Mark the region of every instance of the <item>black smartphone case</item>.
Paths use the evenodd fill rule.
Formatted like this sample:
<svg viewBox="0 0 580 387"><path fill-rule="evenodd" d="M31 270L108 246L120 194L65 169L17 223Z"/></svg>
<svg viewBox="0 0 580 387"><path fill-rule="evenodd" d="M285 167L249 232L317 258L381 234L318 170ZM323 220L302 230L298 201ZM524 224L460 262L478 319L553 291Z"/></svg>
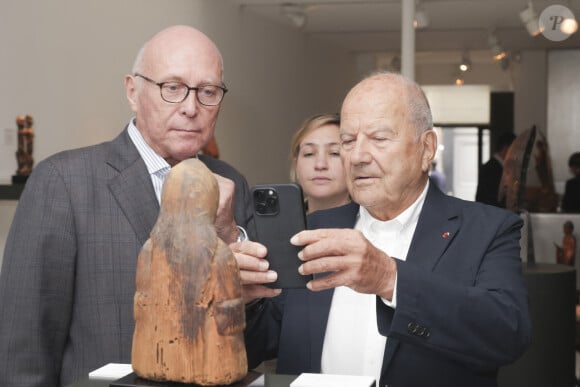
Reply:
<svg viewBox="0 0 580 387"><path fill-rule="evenodd" d="M297 271L302 262L297 256L302 247L292 245L289 240L292 236L306 228L306 220L302 190L298 184L283 184L257 185L251 189L254 206L254 215L258 241L267 247L268 251L267 259L270 264L270 269L276 271L278 275L277 281L266 285L273 288L303 288L313 276L303 276Z"/></svg>

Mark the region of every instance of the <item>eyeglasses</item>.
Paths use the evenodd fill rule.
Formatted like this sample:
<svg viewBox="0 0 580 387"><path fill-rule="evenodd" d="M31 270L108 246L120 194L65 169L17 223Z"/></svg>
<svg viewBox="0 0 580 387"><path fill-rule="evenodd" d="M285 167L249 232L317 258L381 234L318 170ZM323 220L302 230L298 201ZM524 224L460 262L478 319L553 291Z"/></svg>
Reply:
<svg viewBox="0 0 580 387"><path fill-rule="evenodd" d="M147 77L135 72L134 77L140 77L149 82L159 86L160 90L161 98L168 103L180 103L186 100L191 90L195 91L195 95L198 102L206 106L214 106L219 105L228 89L224 87L216 85L204 85L196 87L191 87L184 83L175 81L163 82L158 83Z"/></svg>

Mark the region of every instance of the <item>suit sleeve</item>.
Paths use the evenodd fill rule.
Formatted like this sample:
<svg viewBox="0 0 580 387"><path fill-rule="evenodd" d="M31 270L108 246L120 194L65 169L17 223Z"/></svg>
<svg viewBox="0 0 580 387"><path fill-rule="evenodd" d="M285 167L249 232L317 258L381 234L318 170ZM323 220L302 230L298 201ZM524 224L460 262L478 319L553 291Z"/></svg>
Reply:
<svg viewBox="0 0 580 387"><path fill-rule="evenodd" d="M69 200L62 177L48 161L37 166L28 181L19 202L6 244L0 280L0 353L0 386L59 386L60 366L67 335L73 301L73 295L76 245L74 231L74 221Z"/></svg>
<svg viewBox="0 0 580 387"><path fill-rule="evenodd" d="M397 305L395 311L378 302L379 328L382 334L398 339L402 345L418 346L431 352L434 356L443 357L456 361L476 371L494 370L515 360L524 352L531 340L531 326L528 309L527 294L521 273L520 248L519 243L521 219L510 213L502 211L503 217L497 221L485 219L489 223L471 222L465 226L433 268L417 265L410 261L397 261L398 276ZM485 227L494 231L480 231ZM423 334L416 333L423 330Z"/></svg>
<svg viewBox="0 0 580 387"><path fill-rule="evenodd" d="M235 192L234 217L237 225L243 227L247 232L250 240L255 240L255 228L253 216L253 208L251 195L247 181L241 173L231 166L221 160L215 159L206 155L199 155L199 159L207 165L211 171L232 180L235 184Z"/></svg>

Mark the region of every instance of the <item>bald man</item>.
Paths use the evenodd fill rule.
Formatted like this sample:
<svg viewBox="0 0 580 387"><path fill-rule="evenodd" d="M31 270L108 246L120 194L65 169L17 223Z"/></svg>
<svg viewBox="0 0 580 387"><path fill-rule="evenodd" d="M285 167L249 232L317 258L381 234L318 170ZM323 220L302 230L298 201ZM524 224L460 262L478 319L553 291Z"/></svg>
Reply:
<svg viewBox="0 0 580 387"><path fill-rule="evenodd" d="M297 233L290 242L303 248L298 257L304 262L298 270L301 274L314 276L305 289L290 289L275 299L263 298L261 310L251 313L250 320L262 322L249 327L253 338L263 343L263 358L277 357L277 372L289 374L315 372L371 376L378 381L378 386L495 387L498 368L518 359L530 343L531 329L526 290L521 273L519 237L522 221L517 215L501 209L446 196L429 181L429 170L437 149L437 137L432 128L431 112L426 98L418 85L398 74L380 73L365 78L348 93L342 105L340 131L340 153L346 176L347 185L353 204L309 214L308 227L314 229ZM252 269L246 262L239 261L243 271Z"/></svg>
<svg viewBox="0 0 580 387"><path fill-rule="evenodd" d="M87 376L88 372L110 362L129 363L134 325L133 303L137 257L158 216L162 184L171 167L182 160L194 157L212 139L221 104L227 89L223 81L222 57L213 42L201 32L186 26L174 26L157 33L139 51L132 73L125 77L126 94L134 116L119 136L111 141L90 147L62 152L46 159L35 168L22 194L6 244L0 283L0 386L61 386ZM232 246L241 238L239 225L252 235L253 223L250 196L246 180L234 168L219 160L199 154L199 158L215 173L221 189L216 227L221 238Z"/></svg>

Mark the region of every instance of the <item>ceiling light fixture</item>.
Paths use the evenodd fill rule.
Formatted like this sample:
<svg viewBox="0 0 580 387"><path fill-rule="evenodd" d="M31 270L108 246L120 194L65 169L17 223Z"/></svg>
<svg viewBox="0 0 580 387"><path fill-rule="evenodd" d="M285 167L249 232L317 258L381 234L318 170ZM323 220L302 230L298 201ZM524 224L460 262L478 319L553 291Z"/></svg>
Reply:
<svg viewBox="0 0 580 387"><path fill-rule="evenodd" d="M461 64L460 62L459 69L460 71L465 72L469 71L471 69L472 63L468 51L464 51L462 55Z"/></svg>
<svg viewBox="0 0 580 387"><path fill-rule="evenodd" d="M521 11L519 15L521 20L524 24L528 33L532 36L537 36L543 32L543 28L540 24L538 16L534 9L531 0L528 4L527 8Z"/></svg>
<svg viewBox="0 0 580 387"><path fill-rule="evenodd" d="M415 29L419 29L426 28L429 24L429 17L428 15L421 4L417 0L416 4L416 8L415 15L413 22L413 26Z"/></svg>
<svg viewBox="0 0 580 387"><path fill-rule="evenodd" d="M497 37L494 33L491 33L488 38L488 42L492 56L494 60L498 61L506 57L507 53L503 48L500 43Z"/></svg>
<svg viewBox="0 0 580 387"><path fill-rule="evenodd" d="M289 3L284 3L281 8L282 12L292 23L296 28L303 28L306 24L307 20L307 16L303 8L297 4Z"/></svg>
<svg viewBox="0 0 580 387"><path fill-rule="evenodd" d="M565 34L570 35L574 34L578 29L578 23L575 18L571 17L573 18L567 18L563 20L560 26L560 30Z"/></svg>

